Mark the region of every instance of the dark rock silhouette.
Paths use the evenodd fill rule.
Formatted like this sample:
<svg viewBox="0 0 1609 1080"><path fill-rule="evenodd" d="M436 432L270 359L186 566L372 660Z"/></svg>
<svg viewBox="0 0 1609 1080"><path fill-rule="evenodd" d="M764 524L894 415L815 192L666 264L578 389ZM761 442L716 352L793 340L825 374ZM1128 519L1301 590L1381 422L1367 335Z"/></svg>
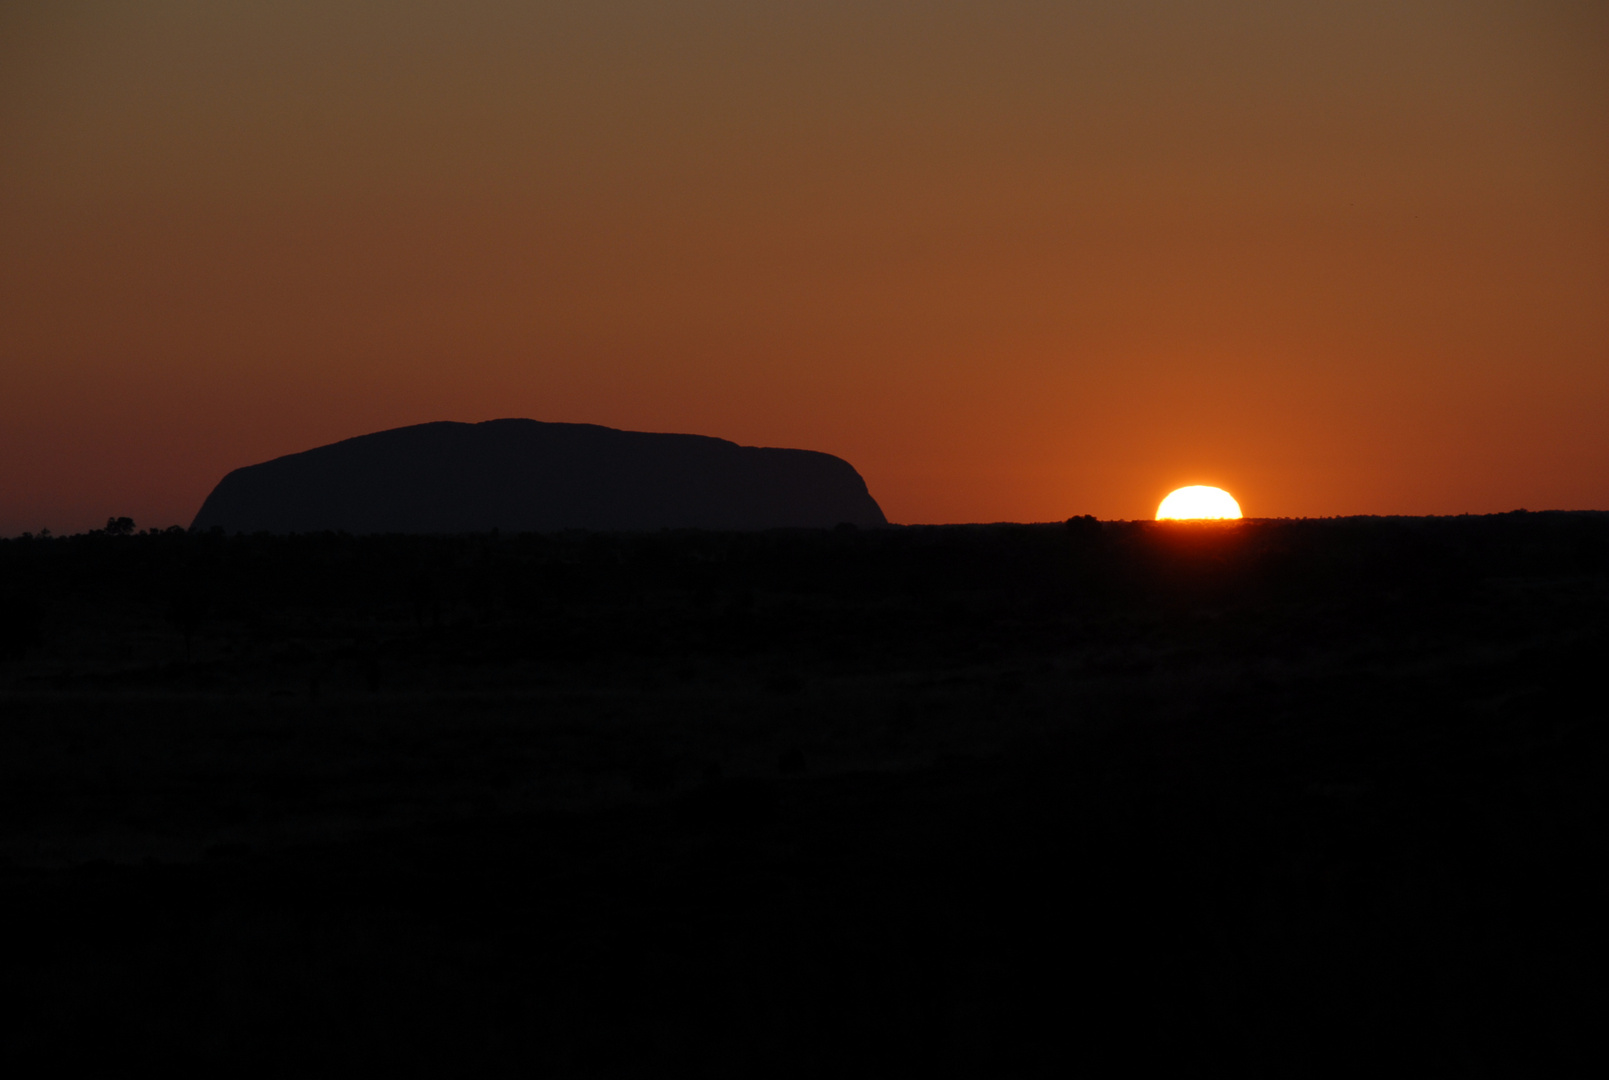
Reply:
<svg viewBox="0 0 1609 1080"><path fill-rule="evenodd" d="M447 533L562 530L639 531L678 528L741 530L887 524L857 470L839 457L807 450L746 447L715 437L623 431L595 425L504 419L479 423L435 422L370 434L232 471L212 490L191 528L246 532Z"/></svg>

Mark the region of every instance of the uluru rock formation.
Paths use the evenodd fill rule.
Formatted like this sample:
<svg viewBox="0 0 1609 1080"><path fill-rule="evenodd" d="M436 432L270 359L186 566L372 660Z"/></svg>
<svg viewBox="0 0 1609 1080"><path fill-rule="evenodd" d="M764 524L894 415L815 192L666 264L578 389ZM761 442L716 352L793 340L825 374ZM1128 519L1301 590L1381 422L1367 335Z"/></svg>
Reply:
<svg viewBox="0 0 1609 1080"><path fill-rule="evenodd" d="M887 524L857 470L839 457L808 450L747 447L714 437L625 431L594 425L503 419L479 423L435 422L369 434L231 471L211 492L190 527L240 532L444 533L564 530L635 531L681 528L738 530Z"/></svg>

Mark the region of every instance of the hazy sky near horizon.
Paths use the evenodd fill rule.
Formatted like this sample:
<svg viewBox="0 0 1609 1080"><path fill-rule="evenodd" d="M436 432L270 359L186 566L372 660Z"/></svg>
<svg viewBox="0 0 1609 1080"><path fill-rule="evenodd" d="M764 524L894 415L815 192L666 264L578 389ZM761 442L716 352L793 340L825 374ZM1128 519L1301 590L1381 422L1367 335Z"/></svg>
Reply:
<svg viewBox="0 0 1609 1080"><path fill-rule="evenodd" d="M126 513L144 525L185 524L228 469L374 430L433 420L524 416L827 450L854 463L894 522L1147 517L1170 488L1197 482L1226 486L1254 517L1609 507L1609 5L1601 2L1331 2L738 0L123 2L54 1L0 6L0 532L81 530Z"/></svg>

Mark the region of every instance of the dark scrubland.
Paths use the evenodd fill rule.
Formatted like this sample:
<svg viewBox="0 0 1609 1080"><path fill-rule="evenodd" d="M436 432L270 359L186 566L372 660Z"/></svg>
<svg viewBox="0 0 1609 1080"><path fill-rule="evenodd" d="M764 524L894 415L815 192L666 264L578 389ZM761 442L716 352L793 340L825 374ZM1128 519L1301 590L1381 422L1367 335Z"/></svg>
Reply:
<svg viewBox="0 0 1609 1080"><path fill-rule="evenodd" d="M1580 1074L1596 1056L1603 1008L1593 934L1602 915L1603 658L1609 654L1609 515L1519 514L1472 518L1022 525L737 533L392 536L105 533L0 541L0 876L9 996L4 1054L107 1076L147 1065L253 1075L1055 1075L1173 1068L1287 1075L1389 1069L1455 1076Z"/></svg>

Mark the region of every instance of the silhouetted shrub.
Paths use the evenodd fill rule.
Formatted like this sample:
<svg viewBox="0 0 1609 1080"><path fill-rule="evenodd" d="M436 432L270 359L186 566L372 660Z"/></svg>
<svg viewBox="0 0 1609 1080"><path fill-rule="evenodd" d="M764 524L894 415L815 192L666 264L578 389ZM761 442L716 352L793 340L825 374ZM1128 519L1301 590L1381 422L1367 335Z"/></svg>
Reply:
<svg viewBox="0 0 1609 1080"><path fill-rule="evenodd" d="M29 650L41 644L44 618L43 610L36 598L15 592L0 594L0 661L19 658Z"/></svg>
<svg viewBox="0 0 1609 1080"><path fill-rule="evenodd" d="M208 605L204 590L197 583L185 582L176 587L170 597L165 614L167 621L179 630L184 640L186 660L190 658L193 639L199 630L206 615Z"/></svg>

